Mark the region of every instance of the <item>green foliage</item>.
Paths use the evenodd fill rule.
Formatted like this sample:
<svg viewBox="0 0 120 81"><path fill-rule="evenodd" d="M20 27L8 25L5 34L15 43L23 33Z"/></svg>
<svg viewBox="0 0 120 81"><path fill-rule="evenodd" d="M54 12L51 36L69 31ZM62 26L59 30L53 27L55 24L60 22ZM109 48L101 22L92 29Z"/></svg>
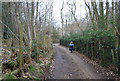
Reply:
<svg viewBox="0 0 120 81"><path fill-rule="evenodd" d="M31 57L35 58L37 53L36 51L32 51Z"/></svg>
<svg viewBox="0 0 120 81"><path fill-rule="evenodd" d="M108 30L110 31L106 30L108 31L104 30L96 30L98 31L90 30L86 30L88 31L84 31L84 35L77 34L73 34L69 36L64 36L64 37L60 39L60 44L65 46L69 46L70 41L73 41L75 45L75 50L79 51L79 52L84 54L92 59L95 59L100 61L103 66L109 67L110 65L114 65L116 68L117 64L117 55L115 51L116 47L115 45L116 41L116 37L114 33L112 32L114 31ZM113 50L113 53L110 51ZM114 58L113 56L112 54L114 54Z"/></svg>
<svg viewBox="0 0 120 81"><path fill-rule="evenodd" d="M15 61L9 61L8 64L9 67L13 69L15 69L17 66L17 62Z"/></svg>
<svg viewBox="0 0 120 81"><path fill-rule="evenodd" d="M32 51L31 57L35 58L39 56L36 55L44 55L45 54L41 52L44 50L38 49L38 50L37 52L35 48L34 51ZM38 54L37 53L38 51Z"/></svg>
<svg viewBox="0 0 120 81"><path fill-rule="evenodd" d="M38 77L34 77L35 81L39 81L42 80L42 79Z"/></svg>
<svg viewBox="0 0 120 81"><path fill-rule="evenodd" d="M8 74L3 78L7 80L5 81L15 81L12 79L16 79L18 78L14 75L12 74Z"/></svg>
<svg viewBox="0 0 120 81"><path fill-rule="evenodd" d="M44 51L38 47L40 47L36 41L34 40L33 39L32 44L31 57L33 58L37 58L38 56L44 54L42 52ZM38 48L40 49L37 49Z"/></svg>
<svg viewBox="0 0 120 81"><path fill-rule="evenodd" d="M44 63L42 61L38 61L39 64Z"/></svg>
<svg viewBox="0 0 120 81"><path fill-rule="evenodd" d="M32 72L36 70L35 66L31 65L29 67L29 71Z"/></svg>

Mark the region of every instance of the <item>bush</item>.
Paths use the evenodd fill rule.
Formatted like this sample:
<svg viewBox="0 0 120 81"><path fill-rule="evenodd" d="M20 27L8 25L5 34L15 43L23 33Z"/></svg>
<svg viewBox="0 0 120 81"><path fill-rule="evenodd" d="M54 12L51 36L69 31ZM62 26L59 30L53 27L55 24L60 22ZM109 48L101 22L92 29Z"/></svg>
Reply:
<svg viewBox="0 0 120 81"><path fill-rule="evenodd" d="M84 35L77 34L73 34L69 36L66 36L60 39L60 45L67 46L69 46L70 41L74 41L73 42L75 45L75 50L80 52L81 53L82 53L91 58L91 59L98 60L100 61L103 66L107 66L114 65L116 67L117 65L113 63L118 63L114 61L117 61L113 59L118 59L116 58L117 54L115 54L116 45L115 47L116 38L115 33L114 35L112 31L98 30L100 31L87 30L89 31L84 31ZM111 50L113 50L113 54L112 52Z"/></svg>

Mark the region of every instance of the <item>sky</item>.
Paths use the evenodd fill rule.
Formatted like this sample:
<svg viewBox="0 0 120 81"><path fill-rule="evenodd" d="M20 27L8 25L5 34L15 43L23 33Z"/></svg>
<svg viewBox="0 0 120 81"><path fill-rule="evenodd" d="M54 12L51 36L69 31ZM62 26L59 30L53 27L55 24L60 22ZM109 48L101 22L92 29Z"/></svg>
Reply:
<svg viewBox="0 0 120 81"><path fill-rule="evenodd" d="M54 19L57 21L58 21L58 24L61 24L61 15L60 15L60 9L61 9L63 3L63 0L54 0L53 15L54 15ZM76 8L77 10L76 10L76 17L77 15L80 15L80 12L81 12L81 15L83 19L83 17L85 17L86 10L85 10L84 0L76 0L76 5L77 5L77 8ZM68 5L65 4L64 8L65 7L63 13L67 13L68 12ZM67 1L72 1L72 0L64 0L64 3L66 3ZM73 0L74 1L74 0Z"/></svg>
<svg viewBox="0 0 120 81"><path fill-rule="evenodd" d="M57 21L59 22L57 22L60 26L61 28L61 19L60 10L62 6L63 2L64 1L64 3L66 3L68 1L76 1L76 7L77 5L76 10L77 8L76 12L76 15L77 19L84 18L86 13L86 9L89 10L86 8L85 10L86 5L85 7L84 0L61 0L54 0L54 4L53 11L54 19ZM64 14L67 13L67 12L69 8L68 9L68 5L65 4L65 5L64 11L63 12ZM106 0L95 0L99 2L100 1L104 1L105 2ZM110 7L111 5L112 0L108 0L110 3ZM92 0L86 0L85 1L89 2ZM120 1L120 0L114 0L116 1ZM96 1L94 0L93 0L91 1ZM81 13L81 18L80 16ZM105 3L104 3L104 4L105 4Z"/></svg>

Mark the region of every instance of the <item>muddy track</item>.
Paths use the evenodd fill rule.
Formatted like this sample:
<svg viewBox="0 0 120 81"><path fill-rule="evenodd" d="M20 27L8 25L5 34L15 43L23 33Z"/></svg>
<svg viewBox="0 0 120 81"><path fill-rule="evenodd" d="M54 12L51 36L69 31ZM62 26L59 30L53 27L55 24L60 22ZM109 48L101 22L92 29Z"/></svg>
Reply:
<svg viewBox="0 0 120 81"><path fill-rule="evenodd" d="M82 59L83 58L79 56L79 57L74 53L70 53L68 49L69 48L62 47L64 46L55 45L54 48L56 51L55 60L55 64L54 68L55 67L53 71L52 79L105 79L109 78L107 77L106 76L102 74L97 72L97 68L96 70L93 65L89 64Z"/></svg>

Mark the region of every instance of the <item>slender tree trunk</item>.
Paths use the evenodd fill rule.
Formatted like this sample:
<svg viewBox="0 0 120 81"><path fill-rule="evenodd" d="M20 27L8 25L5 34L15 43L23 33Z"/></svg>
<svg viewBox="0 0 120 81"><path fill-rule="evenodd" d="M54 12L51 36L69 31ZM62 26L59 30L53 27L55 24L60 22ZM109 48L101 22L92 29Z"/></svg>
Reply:
<svg viewBox="0 0 120 81"><path fill-rule="evenodd" d="M105 25L107 29L109 29L108 26L108 21L109 9L109 4L108 0L106 0L106 20L105 18L106 22Z"/></svg>
<svg viewBox="0 0 120 81"><path fill-rule="evenodd" d="M111 19L113 23L112 24L113 28L115 25L115 19L114 16L115 18L114 13L115 7L114 6L115 2L114 4L114 0L112 0L112 19Z"/></svg>
<svg viewBox="0 0 120 81"><path fill-rule="evenodd" d="M61 14L61 18L62 30L62 37L63 35L63 24L64 26L63 14L64 2L64 0L62 6L60 13Z"/></svg>
<svg viewBox="0 0 120 81"><path fill-rule="evenodd" d="M17 10L17 14L16 12L17 15L18 25L20 29L19 30L19 34L20 32L19 37L20 38L19 47L18 60L18 62L20 71L21 70L23 66L23 24L20 20L19 9L20 4L16 4Z"/></svg>
<svg viewBox="0 0 120 81"><path fill-rule="evenodd" d="M3 29L2 25L0 25L0 47L2 47L2 39L3 35L2 31ZM0 79L1 81L3 77L2 70L2 63L0 63ZM0 2L0 20L2 20L2 2ZM2 49L0 49L0 62L2 62L2 56L3 54Z"/></svg>
<svg viewBox="0 0 120 81"><path fill-rule="evenodd" d="M28 2L26 3L27 7L27 13L28 11L27 16L27 20L28 18L27 22L28 26L27 24L28 32L29 45L29 55L28 55L31 63L31 55L32 43L32 39L30 26L30 17L29 6Z"/></svg>
<svg viewBox="0 0 120 81"><path fill-rule="evenodd" d="M117 5L118 9L118 13L117 17L118 15L117 20L117 24L118 32L119 32L118 36L119 42L118 40L119 44L119 49L117 50L120 50L120 1L118 3L118 7ZM118 53L118 72L120 75L120 51Z"/></svg>
<svg viewBox="0 0 120 81"><path fill-rule="evenodd" d="M105 29L105 23L104 14L103 5L103 1L101 2L99 2L99 9L100 7L99 11L100 13L99 20L99 25L101 29Z"/></svg>
<svg viewBox="0 0 120 81"><path fill-rule="evenodd" d="M34 32L36 44L36 62L38 62L38 56L39 58L38 52L39 54L38 49L39 42L38 44L39 40L38 38L40 37L38 37L39 35L40 34L35 32L39 32L35 29L38 28L37 25L38 11L38 6L39 2L37 2L36 9L36 14L35 23Z"/></svg>
<svg viewBox="0 0 120 81"><path fill-rule="evenodd" d="M93 15L92 11L90 7L86 2L87 1L84 1L86 6L87 6L87 7L89 11L90 18L92 22L93 26L95 26ZM92 2L91 1L91 3L92 3ZM87 10L86 9L86 11L87 11Z"/></svg>
<svg viewBox="0 0 120 81"><path fill-rule="evenodd" d="M96 2L91 2L91 4L93 8L93 13L95 18L95 22L98 26L99 24L99 16L97 6Z"/></svg>
<svg viewBox="0 0 120 81"><path fill-rule="evenodd" d="M34 29L34 2L31 2L32 7L31 8L31 23L32 35L32 39L35 40Z"/></svg>

